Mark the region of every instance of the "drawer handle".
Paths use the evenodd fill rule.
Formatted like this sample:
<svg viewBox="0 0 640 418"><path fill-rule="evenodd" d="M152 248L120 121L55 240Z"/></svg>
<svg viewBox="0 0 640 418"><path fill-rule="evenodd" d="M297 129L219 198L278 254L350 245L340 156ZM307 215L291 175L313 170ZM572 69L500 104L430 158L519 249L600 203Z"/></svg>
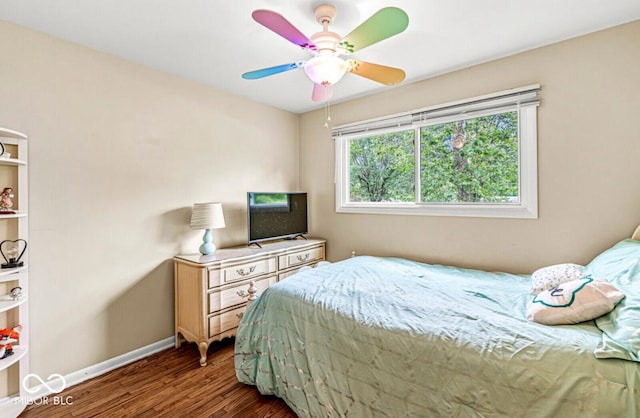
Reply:
<svg viewBox="0 0 640 418"><path fill-rule="evenodd" d="M245 312L238 312L240 313L236 313L236 316L241 319L243 317L244 313Z"/></svg>
<svg viewBox="0 0 640 418"><path fill-rule="evenodd" d="M299 255L297 255L297 260L301 262L307 261L309 258L309 253L307 253L303 255L305 256Z"/></svg>
<svg viewBox="0 0 640 418"><path fill-rule="evenodd" d="M236 269L236 272L241 276L246 276L254 272L256 268L255 264L254 266L249 267L248 271L243 268Z"/></svg>
<svg viewBox="0 0 640 418"><path fill-rule="evenodd" d="M235 293L240 297L242 298L246 298L250 295L249 294L247 291L243 290L239 290Z"/></svg>

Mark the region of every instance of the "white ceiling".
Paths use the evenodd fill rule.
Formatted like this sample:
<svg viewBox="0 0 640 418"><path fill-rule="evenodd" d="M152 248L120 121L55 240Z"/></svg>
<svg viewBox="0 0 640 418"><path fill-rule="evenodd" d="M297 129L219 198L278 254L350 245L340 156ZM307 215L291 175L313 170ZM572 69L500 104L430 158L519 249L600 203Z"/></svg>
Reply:
<svg viewBox="0 0 640 418"><path fill-rule="evenodd" d="M243 72L307 59L309 54L252 20L251 12L256 9L270 9L281 14L308 37L322 29L314 17L314 7L325 2L337 6L337 17L329 29L344 36L379 9L388 6L401 7L409 16L409 27L405 32L357 52L353 58L405 69L407 76L404 84L627 22L640 19L640 0L398 0L392 1L370 0L351 1L277 0L108 0L0 0L0 19L16 23L64 39L296 113L301 113L323 106L311 100L312 83L301 68L259 80L245 80L240 77ZM333 89L335 103L391 88L348 73Z"/></svg>

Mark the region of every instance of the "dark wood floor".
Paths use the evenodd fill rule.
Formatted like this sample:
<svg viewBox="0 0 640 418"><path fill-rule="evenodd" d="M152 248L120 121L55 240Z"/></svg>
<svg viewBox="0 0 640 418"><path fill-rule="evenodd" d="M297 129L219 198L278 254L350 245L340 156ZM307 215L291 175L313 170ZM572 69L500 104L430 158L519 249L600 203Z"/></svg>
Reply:
<svg viewBox="0 0 640 418"><path fill-rule="evenodd" d="M61 397L72 397L72 405L31 405L21 414L20 418L53 417L247 417L292 418L296 416L280 398L260 395L256 388L239 383L235 376L233 357L233 339L228 339L209 348L207 366L200 368L198 351L195 344L183 344L179 350L172 348L161 352L70 388L57 395Z"/></svg>

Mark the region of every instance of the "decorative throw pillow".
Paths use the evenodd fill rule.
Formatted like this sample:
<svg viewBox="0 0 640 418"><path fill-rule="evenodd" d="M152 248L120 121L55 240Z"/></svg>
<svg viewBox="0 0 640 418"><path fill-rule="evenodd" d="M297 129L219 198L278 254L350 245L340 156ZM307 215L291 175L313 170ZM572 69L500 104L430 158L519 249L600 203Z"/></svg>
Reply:
<svg viewBox="0 0 640 418"><path fill-rule="evenodd" d="M617 304L624 298L624 294L612 285L603 281L595 281L588 276L581 279L566 282L540 293L534 297L527 310L527 319L533 321L547 325L574 324L597 318L613 310Z"/></svg>
<svg viewBox="0 0 640 418"><path fill-rule="evenodd" d="M583 267L576 264L567 263L561 264L553 265L536 270L532 275L532 287L530 294L536 295L544 291L552 288L566 282L579 279L585 276L583 272Z"/></svg>

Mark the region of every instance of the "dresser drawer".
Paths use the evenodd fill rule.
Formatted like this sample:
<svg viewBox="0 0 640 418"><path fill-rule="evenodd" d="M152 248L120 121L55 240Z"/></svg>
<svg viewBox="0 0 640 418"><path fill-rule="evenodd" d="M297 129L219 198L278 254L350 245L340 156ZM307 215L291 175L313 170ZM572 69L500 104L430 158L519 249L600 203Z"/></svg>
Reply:
<svg viewBox="0 0 640 418"><path fill-rule="evenodd" d="M209 338L215 337L217 335L230 330L237 328L247 307L245 305L224 313L214 315L209 318Z"/></svg>
<svg viewBox="0 0 640 418"><path fill-rule="evenodd" d="M298 265L306 264L324 259L324 247L318 247L305 250L299 251L284 255L279 256L279 269L284 269Z"/></svg>
<svg viewBox="0 0 640 418"><path fill-rule="evenodd" d="M240 280L247 279L276 271L276 262L275 257L268 258L257 260L232 266L209 270L209 276L208 287L211 288Z"/></svg>
<svg viewBox="0 0 640 418"><path fill-rule="evenodd" d="M223 290L214 290L209 293L209 313L213 313L233 306L241 304L246 302L249 295L248 291L250 279L231 287L226 288ZM254 280L258 295L265 291L268 287L276 282L276 276L274 275L269 276Z"/></svg>

